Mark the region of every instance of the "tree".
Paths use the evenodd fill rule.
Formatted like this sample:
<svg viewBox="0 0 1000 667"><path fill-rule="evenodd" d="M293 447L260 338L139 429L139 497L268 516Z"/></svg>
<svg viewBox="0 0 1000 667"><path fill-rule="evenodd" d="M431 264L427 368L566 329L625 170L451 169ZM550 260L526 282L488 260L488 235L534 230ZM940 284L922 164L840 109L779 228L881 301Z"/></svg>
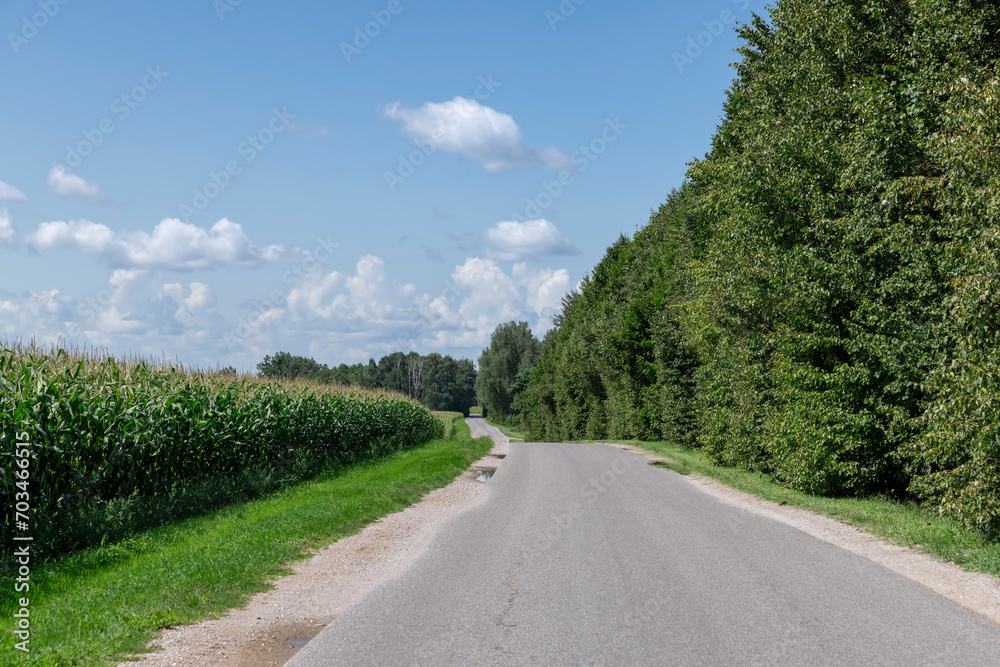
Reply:
<svg viewBox="0 0 1000 667"><path fill-rule="evenodd" d="M419 401L432 410L461 412L468 416L470 407L476 404L476 371L473 362L467 359L458 360L435 353L423 356L415 352L395 352L385 356L377 362L371 358L368 363L348 365L343 363L332 369L309 358L296 356L286 352L279 352L272 356L267 356L257 365L261 376L278 379L302 378L314 382L328 384L336 383L350 386L375 387L399 392ZM222 373L229 372L235 373L235 369L222 369Z"/></svg>
<svg viewBox="0 0 1000 667"><path fill-rule="evenodd" d="M422 385L420 400L424 405L433 410L460 412L467 416L476 399L474 386L476 373L472 362L466 359L456 360L449 356L443 356L437 353L432 353L423 358Z"/></svg>
<svg viewBox="0 0 1000 667"><path fill-rule="evenodd" d="M467 418L470 413L470 407L477 405L476 383L477 373L473 362L467 359L456 360L454 387L456 391L456 398L452 405L452 409L462 412Z"/></svg>
<svg viewBox="0 0 1000 667"><path fill-rule="evenodd" d="M268 355L256 366L261 376L277 379L293 379L308 376L328 369L311 358L295 356L287 352L278 352L272 357Z"/></svg>
<svg viewBox="0 0 1000 667"><path fill-rule="evenodd" d="M406 358L407 389L410 397L419 399L421 393L422 375L424 359L417 352L411 352Z"/></svg>
<svg viewBox="0 0 1000 667"><path fill-rule="evenodd" d="M519 373L526 374L533 368L539 352L540 342L535 338L526 322L511 322L499 325L492 335L490 347L482 352L479 361L479 370L476 381L476 392L484 408L499 419L508 419L514 414L514 400L524 386L524 377L518 382Z"/></svg>
<svg viewBox="0 0 1000 667"><path fill-rule="evenodd" d="M533 438L656 436L702 446L714 461L764 472L792 488L830 495L918 494L977 531L1000 536L1000 243L998 159L1000 136L1000 3L977 0L910 2L903 0L778 0L770 10L770 23L757 16L740 29L742 58L709 154L692 164L685 184L633 239L618 238L556 319L527 387L515 400ZM488 387L486 363L481 364L480 394Z"/></svg>

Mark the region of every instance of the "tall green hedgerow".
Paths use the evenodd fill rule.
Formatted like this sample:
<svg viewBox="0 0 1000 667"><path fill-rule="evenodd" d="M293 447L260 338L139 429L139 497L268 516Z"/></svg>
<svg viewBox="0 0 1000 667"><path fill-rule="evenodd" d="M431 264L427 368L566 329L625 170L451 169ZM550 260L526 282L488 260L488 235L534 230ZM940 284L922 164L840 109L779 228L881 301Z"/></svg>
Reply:
<svg viewBox="0 0 1000 667"><path fill-rule="evenodd" d="M619 238L557 319L519 406L533 439L660 437L703 447L714 462L763 472L792 488L816 494L921 498L974 530L1000 538L1000 178L1000 4L984 0L777 0L766 19L756 16L738 31L744 44L711 151L690 165L686 182L632 239Z"/></svg>

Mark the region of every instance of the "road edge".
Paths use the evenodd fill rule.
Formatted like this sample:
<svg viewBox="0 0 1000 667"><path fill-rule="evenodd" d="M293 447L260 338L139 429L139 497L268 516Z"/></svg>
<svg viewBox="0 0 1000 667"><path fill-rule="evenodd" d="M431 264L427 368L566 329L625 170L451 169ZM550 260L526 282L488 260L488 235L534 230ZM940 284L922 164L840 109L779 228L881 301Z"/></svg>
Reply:
<svg viewBox="0 0 1000 667"><path fill-rule="evenodd" d="M695 474L683 475L665 469L666 474L676 474L698 489L727 504L788 525L882 566L932 590L995 624L1000 626L1000 579L984 573L966 571L959 566L912 548L894 544L883 538L806 509L778 503L734 488L711 478ZM606 443L610 446L641 455L651 461L670 462L667 458L634 445Z"/></svg>

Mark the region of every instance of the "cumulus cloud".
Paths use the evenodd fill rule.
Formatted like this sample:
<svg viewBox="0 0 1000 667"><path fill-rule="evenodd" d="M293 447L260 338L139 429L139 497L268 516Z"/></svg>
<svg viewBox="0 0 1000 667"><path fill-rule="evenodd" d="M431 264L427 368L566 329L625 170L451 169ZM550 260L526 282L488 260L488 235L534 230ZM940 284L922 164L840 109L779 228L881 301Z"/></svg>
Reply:
<svg viewBox="0 0 1000 667"><path fill-rule="evenodd" d="M106 201L111 197L95 184L88 182L82 178L65 170L61 165L54 165L49 173L48 184L51 190L62 196L78 198L96 202Z"/></svg>
<svg viewBox="0 0 1000 667"><path fill-rule="evenodd" d="M70 340L86 340L88 344L128 349L158 356L163 350L188 350L200 353L199 363L219 358L221 340L226 324L209 284L195 281L187 285L178 282L162 284L155 281L157 273L139 269L116 269L112 273L105 288L74 301L76 307L72 310L63 330Z"/></svg>
<svg viewBox="0 0 1000 667"><path fill-rule="evenodd" d="M34 339L42 344L83 345L106 348L111 354L136 354L173 359L177 355L184 363L210 367L232 363L251 368L264 352L272 353L279 341L270 342L264 351L256 350L243 361L229 355L222 335L233 326L220 312L210 286L201 282L163 284L157 281L157 273L138 269L116 269L110 275L105 287L96 291L85 291L70 295L60 288L29 290L19 293L0 293L0 337Z"/></svg>
<svg viewBox="0 0 1000 667"><path fill-rule="evenodd" d="M8 244L13 243L16 234L11 217L6 209L0 209L0 244Z"/></svg>
<svg viewBox="0 0 1000 667"><path fill-rule="evenodd" d="M484 235L487 246L488 257L502 261L518 261L528 256L577 254L578 250L552 223L544 219L523 222L511 221L498 222L487 230Z"/></svg>
<svg viewBox="0 0 1000 667"><path fill-rule="evenodd" d="M157 224L152 233L138 232L119 234L104 225L84 220L42 223L34 234L28 236L28 243L38 251L59 248L72 248L102 257L112 266L129 268L186 270L201 270L223 265L254 266L292 257L296 253L286 251L282 245L273 245L262 248L253 245L240 225L224 218L207 230L176 219L168 218Z"/></svg>
<svg viewBox="0 0 1000 667"><path fill-rule="evenodd" d="M569 272L565 269L544 269L535 271L528 268L527 264L520 263L513 266L513 276L524 289L525 295L525 304L528 310L537 316L537 326L546 330L551 327L551 318L561 311L563 297L572 290Z"/></svg>
<svg viewBox="0 0 1000 667"><path fill-rule="evenodd" d="M73 299L56 288L39 290L29 290L18 298L0 300L0 333L10 339L34 339L43 344L53 343L58 341L64 329L65 322L73 317Z"/></svg>
<svg viewBox="0 0 1000 667"><path fill-rule="evenodd" d="M8 200L11 201L28 201L28 196L18 189L0 180L0 201Z"/></svg>
<svg viewBox="0 0 1000 667"><path fill-rule="evenodd" d="M441 327L438 336L440 344L466 346L486 346L497 324L512 320L527 320L538 335L552 327L552 317L559 311L562 297L570 290L570 277L565 269L530 270L525 263L515 264L509 276L493 259L467 258L463 265L457 266L451 277L459 291L458 298L445 294L431 302L429 310L440 314L443 322L450 322L454 325L450 332L448 327Z"/></svg>
<svg viewBox="0 0 1000 667"><path fill-rule="evenodd" d="M270 293L266 301L248 301L238 306L238 294L217 299L209 283L164 280L156 268L120 267L112 271L103 289L67 294L62 286L22 293L0 292L0 335L29 338L36 334L38 341L105 346L114 353L179 356L186 362L204 366L229 365L250 369L263 357L279 349L299 350L326 363L353 363L399 350L444 353L475 358L487 344L497 324L512 320L527 320L536 334L542 336L560 307L563 295L573 288L566 269L535 269L522 262L507 267L490 258L470 257L423 290L393 276L383 258L364 254L351 267L331 272L316 269L297 277L296 284ZM90 235L91 247L104 252L120 239L99 227ZM252 300L255 289L247 285L245 294Z"/></svg>
<svg viewBox="0 0 1000 667"><path fill-rule="evenodd" d="M498 324L512 320L526 320L539 336L552 326L552 316L558 313L563 295L572 289L569 273L564 269L533 270L523 263L515 264L509 273L490 258L470 257L429 293L417 291L412 284L398 282L388 275L384 260L367 254L358 261L352 273L310 273L290 292L286 301L287 312L279 314L281 321L275 325L280 330L308 336L314 356L341 359L350 351L350 358L361 359L401 349L473 354L489 343L490 336ZM255 334L265 335L264 329L252 327Z"/></svg>
<svg viewBox="0 0 1000 667"><path fill-rule="evenodd" d="M429 102L418 108L406 108L397 102L383 108L383 116L400 124L403 134L423 144L448 152L461 154L476 160L489 172L545 166L552 168L573 168L573 162L569 157L552 147L539 150L525 144L520 128L510 115L499 112L472 99L458 97L442 103Z"/></svg>
<svg viewBox="0 0 1000 667"><path fill-rule="evenodd" d="M354 274L343 274L336 271L326 274L315 272L306 275L300 285L290 291L287 300L288 308L298 316L307 319L315 317L331 321L341 331L353 331L385 328L406 319L408 310L412 305L416 289L414 285L400 283L389 278L386 271L384 260L374 255L366 255L357 260Z"/></svg>
<svg viewBox="0 0 1000 667"><path fill-rule="evenodd" d="M208 284L200 282L191 282L188 286L186 295L184 286L180 283L170 283L162 285L157 295L162 299L169 299L177 307L172 314L173 320L185 328L192 329L205 324L205 318L214 314L216 303L212 290Z"/></svg>

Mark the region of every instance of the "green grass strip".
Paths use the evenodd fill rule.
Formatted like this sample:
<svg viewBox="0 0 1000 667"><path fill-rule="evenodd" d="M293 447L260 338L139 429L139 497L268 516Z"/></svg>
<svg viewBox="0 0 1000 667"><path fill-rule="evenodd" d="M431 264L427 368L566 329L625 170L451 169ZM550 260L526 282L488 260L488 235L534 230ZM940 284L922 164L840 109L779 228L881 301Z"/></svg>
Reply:
<svg viewBox="0 0 1000 667"><path fill-rule="evenodd" d="M269 589L271 580L290 572L288 565L345 536L352 535L379 518L409 506L431 490L445 486L491 449L489 439L472 440L463 421L454 419L455 439L430 442L377 461L362 463L329 473L257 500L144 533L108 548L94 548L32 569L30 597L31 631L30 654L15 651L13 635L7 629L0 651L0 665L107 665L126 655L141 652L160 628L218 617L226 610L245 604L253 594ZM0 613L10 626L13 611L13 583L5 581Z"/></svg>
<svg viewBox="0 0 1000 667"><path fill-rule="evenodd" d="M685 474L700 474L742 491L776 502L803 508L859 528L901 546L913 547L944 560L953 562L968 570L1000 576L1000 543L993 542L979 535L962 531L955 521L914 504L908 504L880 497L864 498L835 498L815 496L783 487L764 475L737 468L723 467L709 462L704 452L664 443L634 441L629 443L669 459L663 467Z"/></svg>
<svg viewBox="0 0 1000 667"><path fill-rule="evenodd" d="M526 439L526 433L522 432L503 424L496 422L491 416L485 419L487 423L496 427L511 441L519 441L524 442Z"/></svg>

